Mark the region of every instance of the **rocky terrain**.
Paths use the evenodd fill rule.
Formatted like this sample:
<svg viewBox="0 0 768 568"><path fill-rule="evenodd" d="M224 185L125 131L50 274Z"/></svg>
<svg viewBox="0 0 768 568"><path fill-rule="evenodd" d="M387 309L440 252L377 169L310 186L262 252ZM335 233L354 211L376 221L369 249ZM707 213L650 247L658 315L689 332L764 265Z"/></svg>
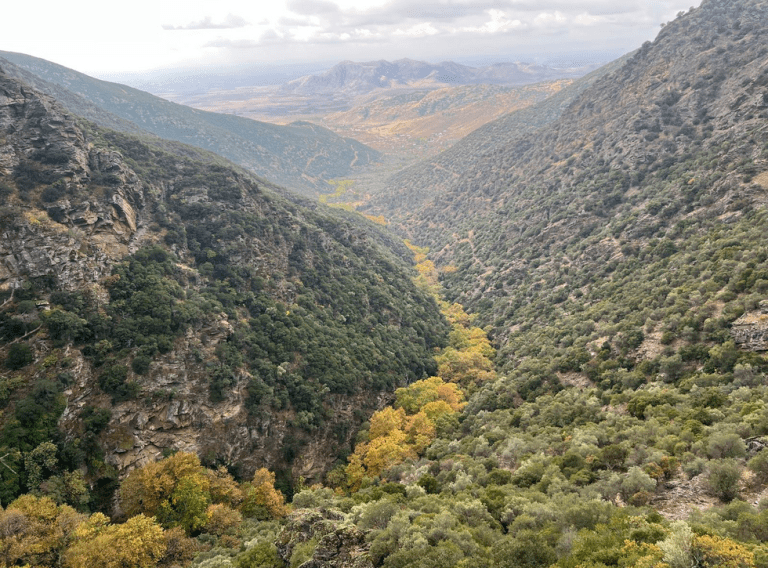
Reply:
<svg viewBox="0 0 768 568"><path fill-rule="evenodd" d="M192 148L174 147L182 156L75 118L50 98L4 74L0 75L0 177L2 232L0 282L3 298L4 356L21 344L36 363L20 374L3 368L6 436L15 403L41 382L63 374L70 378L57 387L67 402L59 421L62 435L73 442L83 436L83 419L96 409L110 409L97 441L106 463L122 474L169 451L186 450L251 472L264 465L316 480L337 458L367 414L386 403L394 386L429 371L431 346L443 329L434 301L413 287L410 273L397 256L385 249L377 229L356 218L349 221L321 208L300 206L276 196L270 185Z"/></svg>
<svg viewBox="0 0 768 568"><path fill-rule="evenodd" d="M271 184L199 149L130 136L70 116L48 97L8 76L0 76L0 260L0 404L0 560L9 565L102 566L106 548L125 565L216 568L453 568L768 567L768 360L766 356L768 276L768 54L766 0L706 0L678 17L637 52L539 103L486 125L445 153L368 189L366 212L384 213L405 241L349 212L275 194ZM352 184L340 179L337 194Z"/></svg>

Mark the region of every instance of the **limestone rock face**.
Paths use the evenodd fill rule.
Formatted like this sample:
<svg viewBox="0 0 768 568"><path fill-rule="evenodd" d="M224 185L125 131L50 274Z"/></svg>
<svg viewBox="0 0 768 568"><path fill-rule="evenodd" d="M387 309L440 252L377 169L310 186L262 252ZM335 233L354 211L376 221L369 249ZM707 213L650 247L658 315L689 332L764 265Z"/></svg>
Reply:
<svg viewBox="0 0 768 568"><path fill-rule="evenodd" d="M22 180L28 200L36 204L22 210L9 206L0 211L2 238L0 245L0 288L16 287L24 278L48 277L63 289L74 289L96 281L109 273L110 266L139 244L145 204L145 190L135 173L125 165L120 153L91 148L73 118L62 111L53 100L0 75L0 174ZM57 190L51 197L34 198L52 186Z"/></svg>
<svg viewBox="0 0 768 568"><path fill-rule="evenodd" d="M132 375L140 384L144 395L139 399L114 404L97 386L97 373L76 348L68 352L76 382L65 393L69 402L59 422L64 431L76 433L81 426L79 417L86 406L110 407L113 416L100 438L107 462L123 473L159 459L169 450L190 452L219 462L239 464L243 477L250 477L258 468L283 462L285 448L296 434L292 423L296 415L290 411L278 412L268 409L254 417L246 409L248 374L242 373L223 401L215 404L209 401L209 372L203 360L214 358L215 347L228 337L217 332L228 325L223 314L221 318L210 322L205 329L192 332L177 340L173 350L157 358L145 376ZM381 407L391 402L389 395L381 394L371 400L369 393L354 396L329 395L327 400L332 418L314 431L292 462L292 475L305 477L309 482L318 482L334 464L337 455L327 450L339 442L338 424L353 421L354 413L366 408ZM355 431L349 431L343 442L349 444Z"/></svg>
<svg viewBox="0 0 768 568"><path fill-rule="evenodd" d="M369 372L372 388L331 389L317 377L333 350L318 342L315 353L299 340L279 362L270 360L284 336L269 339L262 328L285 321L321 337L329 330L341 337L370 342L365 352L384 365L395 330L407 320L410 338L421 340L424 319L438 314L435 306L422 297L417 327L395 308L395 297L417 298L416 288L400 284L411 280L369 241L366 231L266 192L260 182L208 155L206 162L191 148L169 150L87 124L67 114L54 100L6 76L0 66L0 290L34 289L36 303L56 311L69 311L51 299L55 292L76 292L105 325L86 338L62 340L41 324L27 340L37 355L54 352L67 359L66 406L58 425L70 440L82 436L86 408L110 409L111 419L97 437L105 459L121 476L171 450L193 452L208 462L235 465L245 479L262 466L317 483L351 445L357 426L394 397L386 391L397 380L405 381L417 369L383 370L374 384L374 365ZM134 331L111 343L122 316L112 304L111 288L121 277L112 270L127 257L150 244L173 252L179 303L204 291L208 295L192 308L194 315L172 331L139 375L135 361L148 324L137 317ZM221 363L222 344L238 339L235 333L250 333L253 340L266 346L258 356L267 370L248 364L233 364L222 391L211 397L212 372ZM117 401L98 386L106 366L93 355L97 344L123 371L138 395L134 399ZM290 372L318 406L314 422L291 399L280 373ZM257 380L280 391L280 398L255 399L250 388ZM306 308L294 303L302 289L315 286L325 299L303 298ZM298 374L306 354L317 357L318 372ZM359 331L350 332L339 323L360 316ZM353 287L347 282L369 270L368 284ZM346 371L352 388L362 373ZM208 289L220 286L222 302ZM230 285L243 294L232 301ZM269 302L280 303L284 316Z"/></svg>
<svg viewBox="0 0 768 568"><path fill-rule="evenodd" d="M13 179L18 187L26 187L26 197L20 201L0 204L0 289L15 289L30 279L46 279L55 290L86 290L106 304L109 297L103 283L116 262L158 237L147 230L153 209L158 207L158 197L168 192L190 203L210 203L207 193L199 188L180 188L142 182L119 152L91 147L75 120L49 98L4 77L0 71L0 178ZM212 403L209 399L210 362L216 360L215 348L233 334L233 327L222 313L177 339L171 351L155 359L145 376L130 374L144 393L140 399L116 404L96 386L99 371L73 347L69 356L76 362L75 383L67 392L68 404L60 423L64 430L77 436L80 412L88 405L112 408L112 419L100 438L108 462L122 473L159 458L168 449L192 452L228 463L238 463L246 477L260 467L285 463L285 446L296 443L295 412L269 409L255 417L245 409L251 375L242 370L222 402ZM340 441L338 421L354 422L353 413L384 406L388 395L328 396L324 399L331 418L301 441L302 449L292 462L293 474L318 481L338 457L330 448L349 443L354 431L346 431ZM267 273L286 271L289 250L267 251L257 238L240 244L231 261L256 267ZM287 282L278 293L288 299L294 294ZM46 189L55 185L55 199L46 198ZM252 211L258 211L258 203L243 197ZM20 180L28 171L33 178Z"/></svg>
<svg viewBox="0 0 768 568"><path fill-rule="evenodd" d="M311 559L301 564L299 568L374 568L368 551L369 547L365 540L365 533L351 523L346 523L343 514L337 511L325 510L312 510L302 510L294 513L278 538L278 554L288 563L296 545L317 538L318 542Z"/></svg>
<svg viewBox="0 0 768 568"><path fill-rule="evenodd" d="M762 301L759 307L759 311L747 313L743 315L733 323L730 331L735 343L745 349L752 351L764 351L768 350L768 301Z"/></svg>

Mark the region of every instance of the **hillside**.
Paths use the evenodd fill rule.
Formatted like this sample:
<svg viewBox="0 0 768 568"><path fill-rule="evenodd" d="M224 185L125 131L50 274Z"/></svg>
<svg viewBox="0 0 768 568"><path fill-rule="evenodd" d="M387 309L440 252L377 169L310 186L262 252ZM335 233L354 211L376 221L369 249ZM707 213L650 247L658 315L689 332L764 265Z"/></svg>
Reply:
<svg viewBox="0 0 768 568"><path fill-rule="evenodd" d="M341 134L351 136L384 153L414 157L416 152L434 154L450 147L457 141L481 126L501 116L537 103L555 94L570 84L571 80L557 80L521 87L505 87L490 85L478 85L453 87L388 96L381 96L358 105L348 111L328 114L322 118L323 124Z"/></svg>
<svg viewBox="0 0 768 568"><path fill-rule="evenodd" d="M704 0L702 6L680 14L637 52L539 104L488 124L442 155L389 179L387 188L369 185L372 211L385 213L406 241L402 247L382 228L274 196L265 182L190 148L164 152L159 146L67 117L47 98L4 78L0 101L2 226L0 278L23 284L0 298L3 419L0 450L0 553L5 564L73 568L111 566L219 568L767 568L768 559L768 244L768 0ZM105 463L137 465L119 483ZM112 520L94 511L113 490ZM412 254L415 272L399 261ZM158 458L140 466L143 453Z"/></svg>
<svg viewBox="0 0 768 568"><path fill-rule="evenodd" d="M351 516L370 531L372 557L382 565L462 566L466 563L491 566L765 566L767 533L748 526L764 526L768 468L766 407L768 250L765 191L768 187L768 80L765 1L719 2L712 0L668 23L654 41L586 88L555 120L523 135L497 136L483 149L483 130L501 133L515 114L485 127L444 154L453 169L439 182L433 160L390 180L375 209L417 243L429 245L447 299L467 305L494 340L498 378L471 392L459 426L433 443L420 458L384 471L379 480L404 484L409 497L403 501L362 490L371 501ZM377 525L367 516L386 509L385 503L396 503L388 522ZM444 539L429 540L440 518ZM478 537L490 525L497 537ZM420 548L419 536L431 543Z"/></svg>
<svg viewBox="0 0 768 568"><path fill-rule="evenodd" d="M536 94L545 91L556 92L563 85L593 70L594 66L575 68L552 68L540 65L516 63L501 63L478 69L449 62L436 64L404 59L399 61L343 62L323 73L305 76L278 86L239 86L235 88L211 88L188 93L170 95L174 101L200 109L238 115L280 124L302 119L322 123L342 135L348 135L365 143L379 144L376 148L384 152L402 150L403 142L396 139L404 136L416 140L441 135L434 148L443 148L486 122L540 99Z"/></svg>
<svg viewBox="0 0 768 568"><path fill-rule="evenodd" d="M368 194L362 209L377 215L383 214L396 223L410 212L417 211L427 201L441 194L445 189L454 185L466 169L475 166L475 162L485 154L501 148L557 119L579 95L601 77L620 67L629 56L625 56L553 92L542 101L508 113L479 127L435 157L426 159L396 172L378 183L367 182L359 190ZM427 213L420 218L429 218ZM532 86L523 89L536 89Z"/></svg>
<svg viewBox="0 0 768 568"><path fill-rule="evenodd" d="M435 180L437 167L425 164L390 181L398 184L398 192L377 199L394 205L390 210L384 205L372 211L388 214L419 242L430 245L441 264L455 264L460 270L445 280L451 292L483 310L488 323L496 322L503 337L515 320L514 308L527 293L537 297L551 294L553 278L559 272L566 296L574 293L577 280L570 284L561 271L566 267L583 275L604 273L603 263L610 258L612 270L630 269L649 244L665 237L679 251L693 237L717 229L730 232L741 219L759 217L765 158L765 67L762 29L755 23L763 12L759 2L738 13L740 2L727 11L707 2L701 9L678 19L616 71L595 81L556 122L505 144L471 148L493 124L450 150L460 167ZM528 284L541 281L541 288L533 291Z"/></svg>
<svg viewBox="0 0 768 568"><path fill-rule="evenodd" d="M445 327L434 301L411 283L412 270L400 259L408 253L401 243L388 251L377 227L318 206L299 205L276 195L267 183L219 159L194 160L197 149L177 147L177 155L134 137L99 127L70 115L52 99L1 73L0 78L0 216L3 236L0 248L2 399L0 442L7 467L0 472L0 498L5 504L30 485L30 474L23 457L47 440L56 442L60 460L46 467L63 472L83 469L94 489L94 507L108 507L109 489L130 468L176 450L194 451L210 464L223 464L249 475L263 465L281 471L284 484L293 478L321 476L346 451L358 425L389 398L394 387L433 373L432 348L444 341Z"/></svg>
<svg viewBox="0 0 768 568"><path fill-rule="evenodd" d="M380 159L377 152L351 139L342 138L326 128L303 122L282 126L235 116L195 110L126 86L99 80L44 60L17 53L0 52L0 59L10 62L7 72L58 100L71 112L106 127L129 133L149 132L162 138L193 145L214 152L263 177L306 194L315 195L327 189L327 180L347 176L356 168L368 165Z"/></svg>

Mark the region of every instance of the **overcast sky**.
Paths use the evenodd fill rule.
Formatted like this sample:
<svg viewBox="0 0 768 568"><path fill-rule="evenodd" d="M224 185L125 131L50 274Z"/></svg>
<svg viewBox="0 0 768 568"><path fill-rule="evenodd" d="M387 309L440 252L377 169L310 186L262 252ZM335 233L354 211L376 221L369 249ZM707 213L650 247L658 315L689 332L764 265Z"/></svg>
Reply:
<svg viewBox="0 0 768 568"><path fill-rule="evenodd" d="M437 0L423 2L411 0L219 0L215 2L150 0L111 2L100 0L45 1L41 2L7 2L0 20L0 50L15 51L41 57L92 75L109 75L168 67L203 65L215 68L235 64L267 64L271 63L412 58L434 61L488 56L489 62L540 59L559 54L622 54L655 37L661 24L674 18L676 13L689 8L694 0Z"/></svg>

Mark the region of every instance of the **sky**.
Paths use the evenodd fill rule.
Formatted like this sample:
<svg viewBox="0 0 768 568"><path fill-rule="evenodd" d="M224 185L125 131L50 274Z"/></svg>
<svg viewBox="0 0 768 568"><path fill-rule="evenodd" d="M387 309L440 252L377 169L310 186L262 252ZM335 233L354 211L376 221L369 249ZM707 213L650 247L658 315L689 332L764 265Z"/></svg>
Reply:
<svg viewBox="0 0 768 568"><path fill-rule="evenodd" d="M487 58L488 62L545 60L571 53L575 62L604 52L607 60L636 48L657 34L661 25L700 0L424 0L222 0L212 1L140 0L109 2L99 0L44 1L40 2L12 2L4 7L0 27L0 50L15 51L37 56L98 77L169 68L196 67L216 70L245 65L277 65L285 63L392 60L404 57L435 62Z"/></svg>

